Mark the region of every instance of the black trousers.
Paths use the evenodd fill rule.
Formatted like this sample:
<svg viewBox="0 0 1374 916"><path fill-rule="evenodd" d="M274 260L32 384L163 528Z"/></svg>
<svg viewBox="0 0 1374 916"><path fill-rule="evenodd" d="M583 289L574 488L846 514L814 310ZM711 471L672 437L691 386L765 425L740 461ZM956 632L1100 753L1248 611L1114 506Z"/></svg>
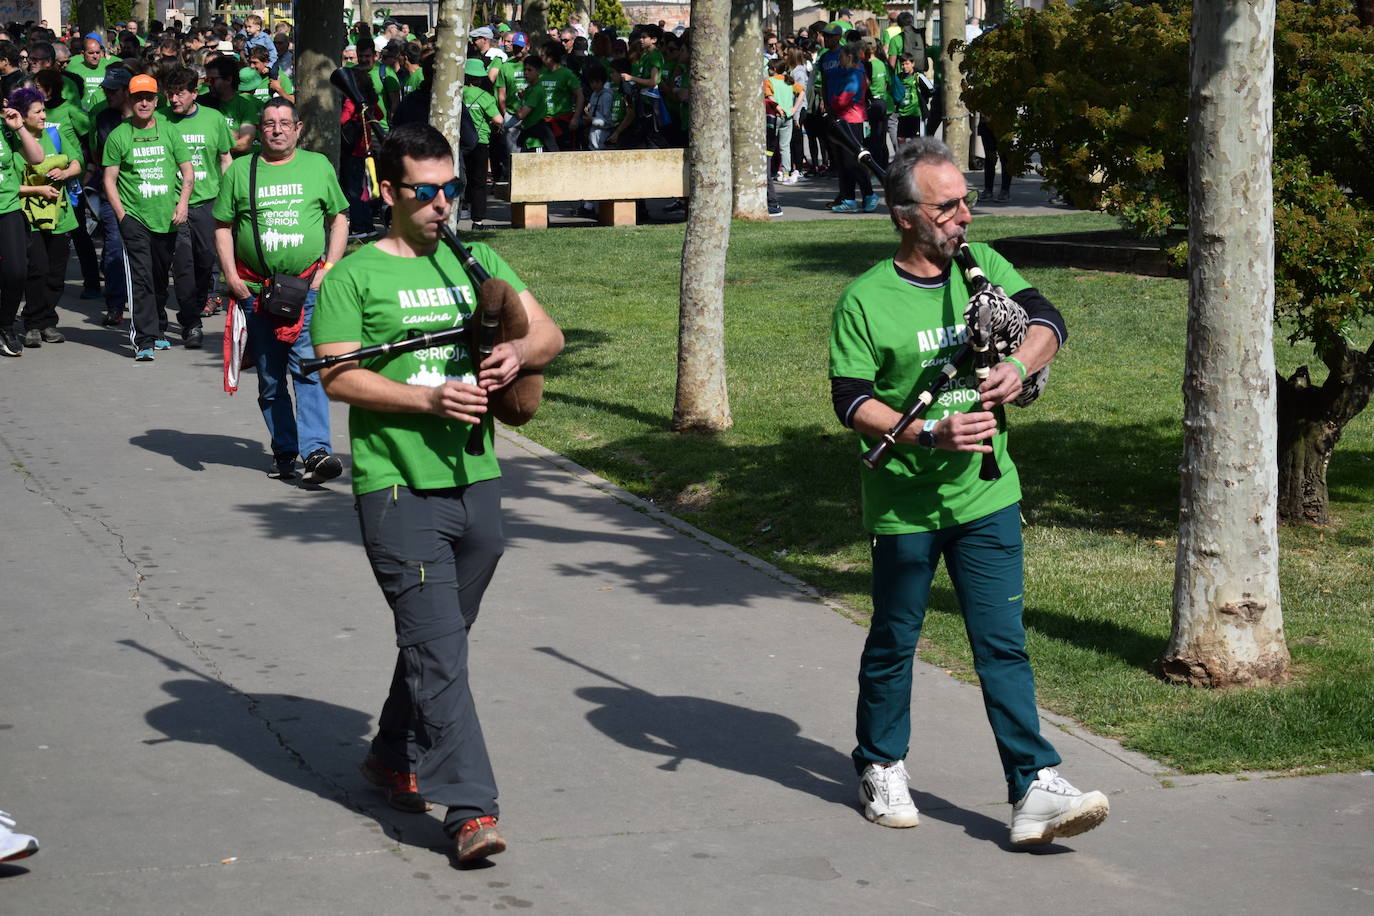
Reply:
<svg viewBox="0 0 1374 916"><path fill-rule="evenodd" d="M853 200L862 204L862 198L872 194L872 183L866 170L858 162L857 155L851 151L851 145L836 139L832 144L831 161L838 164L840 199L845 200ZM863 124L837 120L833 124L834 130L847 132L854 141L853 146L863 147Z"/></svg>
<svg viewBox="0 0 1374 916"><path fill-rule="evenodd" d="M101 287L100 259L87 229L86 219L89 210L88 195L83 192L79 197L75 213L78 227L70 233L71 244L75 250L81 266L84 289L90 291L99 291Z"/></svg>
<svg viewBox="0 0 1374 916"><path fill-rule="evenodd" d="M453 837L463 822L478 815L499 815L496 785L468 679L468 632L477 619L482 597L503 551L499 478L460 487L430 491L395 487L360 495L356 501L363 542L375 576L393 612L398 655L372 750L388 768L415 772L420 793L430 802L448 806L443 829Z"/></svg>
<svg viewBox="0 0 1374 916"><path fill-rule="evenodd" d="M166 306L170 273L177 232L153 232L136 218L127 214L119 223L119 228L130 278L133 298L130 304L132 320L130 335L136 351L153 347L155 340L164 337L167 325Z"/></svg>
<svg viewBox="0 0 1374 916"><path fill-rule="evenodd" d="M464 158L466 189L465 193L469 206L471 220L475 223L483 221L486 217L488 197L488 193L486 184L490 151L489 144L478 143L473 149L465 153Z"/></svg>
<svg viewBox="0 0 1374 916"><path fill-rule="evenodd" d="M20 208L0 215L0 329L12 330L24 297L28 270L29 226Z"/></svg>
<svg viewBox="0 0 1374 916"><path fill-rule="evenodd" d="M27 278L23 319L25 330L40 330L57 327L58 319L56 309L64 288L66 271L69 255L69 233L56 233L44 231L29 231Z"/></svg>
<svg viewBox="0 0 1374 916"><path fill-rule="evenodd" d="M216 258L214 242L215 221L212 213L214 200L189 208L187 222L180 227L176 235L173 257L173 277L178 308L177 317L184 337L191 329L202 327L201 310L208 297Z"/></svg>

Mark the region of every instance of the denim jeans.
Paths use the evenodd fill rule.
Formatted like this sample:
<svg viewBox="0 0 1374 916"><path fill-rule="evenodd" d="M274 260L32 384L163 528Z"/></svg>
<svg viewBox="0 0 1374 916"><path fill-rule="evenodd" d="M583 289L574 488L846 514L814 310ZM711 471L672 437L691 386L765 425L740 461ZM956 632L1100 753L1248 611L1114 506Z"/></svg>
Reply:
<svg viewBox="0 0 1374 916"><path fill-rule="evenodd" d="M104 228L102 260L105 279L105 296L107 312L123 312L128 305L131 292L129 285L127 264L124 254L124 247L117 220L112 207L105 198L101 198L99 208L100 219Z"/></svg>
<svg viewBox="0 0 1374 916"><path fill-rule="evenodd" d="M274 334L275 321L255 310L257 297L253 294L239 302L247 318L248 340L258 377L258 402L271 439L271 447L274 457L308 456L317 449L330 450L330 427L328 399L317 377L301 375L300 362L314 356L309 331L317 291L311 290L306 297L304 325L297 340L292 345L279 340ZM295 396L294 410L287 384L288 371L294 384Z"/></svg>

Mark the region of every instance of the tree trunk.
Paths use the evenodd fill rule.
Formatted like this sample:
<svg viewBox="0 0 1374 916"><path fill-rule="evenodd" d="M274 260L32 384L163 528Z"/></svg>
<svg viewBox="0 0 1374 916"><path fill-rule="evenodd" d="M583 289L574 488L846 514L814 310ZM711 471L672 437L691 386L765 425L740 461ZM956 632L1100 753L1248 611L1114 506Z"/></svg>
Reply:
<svg viewBox="0 0 1374 916"><path fill-rule="evenodd" d="M358 22L362 22L372 26L374 21L374 6L371 0L356 0L356 4L358 12Z"/></svg>
<svg viewBox="0 0 1374 916"><path fill-rule="evenodd" d="M133 0L131 7L131 19L139 24L139 35L146 40L148 37L148 26L150 18L150 0Z"/></svg>
<svg viewBox="0 0 1374 916"><path fill-rule="evenodd" d="M1225 687L1287 681L1289 656L1284 638L1278 575L1277 506L1277 418L1273 353L1274 253L1271 166L1274 0L1238 5L1228 0L1196 0L1193 12L1190 116L1190 299L1185 377L1184 452L1181 468L1180 518L1171 637L1160 664L1165 679L1194 686Z"/></svg>
<svg viewBox="0 0 1374 916"><path fill-rule="evenodd" d="M778 0L778 28L779 38L791 37L795 30L794 21L795 17L794 0Z"/></svg>
<svg viewBox="0 0 1374 916"><path fill-rule="evenodd" d="M919 0L913 0L913 6L920 15L922 24L921 28L925 44L928 49L933 44L933 29L935 9L935 0L926 0L923 8Z"/></svg>
<svg viewBox="0 0 1374 916"><path fill-rule="evenodd" d="M592 20L594 9L594 5L593 0L574 0L574 11L579 17L581 24L584 29L588 27Z"/></svg>
<svg viewBox="0 0 1374 916"><path fill-rule="evenodd" d="M1356 5L1356 14L1362 26L1366 28L1374 27L1374 0L1357 0Z"/></svg>
<svg viewBox="0 0 1374 916"><path fill-rule="evenodd" d="M104 0L77 0L76 6L78 23L82 36L94 31L103 35L106 29ZM82 53L82 42L74 42L71 50L74 57Z"/></svg>
<svg viewBox="0 0 1374 916"><path fill-rule="evenodd" d="M295 45L294 80L296 104L305 126L301 140L301 147L325 155L338 168L340 153L340 137L339 126L342 98L329 81L330 74L340 65L339 51L344 45L346 36L342 18L343 0L296 0L297 19L311 24L310 28L296 30L293 39Z"/></svg>
<svg viewBox="0 0 1374 916"><path fill-rule="evenodd" d="M1287 379L1278 378L1278 514L1282 523L1327 525L1331 522L1326 476L1332 454L1347 424L1368 406L1374 391L1374 344L1363 354L1340 340L1320 353L1329 370L1328 380L1318 388L1311 385L1307 367L1301 367Z"/></svg>
<svg viewBox="0 0 1374 916"><path fill-rule="evenodd" d="M731 157L729 141L729 89L718 64L729 56L730 0L693 0L691 7L693 34L690 68L690 93L692 109L688 155L689 207L682 257L677 388L672 421L673 431L724 430L732 425L726 385L724 342L724 299L726 258L731 225Z"/></svg>
<svg viewBox="0 0 1374 916"><path fill-rule="evenodd" d="M941 0L942 37L941 42L942 89L944 105L943 138L954 154L954 159L966 171L969 167L969 142L970 136L968 112L962 101L962 62L964 55L964 0Z"/></svg>
<svg viewBox="0 0 1374 916"><path fill-rule="evenodd" d="M528 41L527 55L538 58L539 50L547 40L547 0L527 0L522 10L522 20Z"/></svg>
<svg viewBox="0 0 1374 916"><path fill-rule="evenodd" d="M764 78L763 37L763 0L734 0L730 10L729 31L729 144L733 176L733 213L738 219L767 221L767 156L765 114L762 92ZM692 120L697 118L694 99Z"/></svg>
<svg viewBox="0 0 1374 916"><path fill-rule="evenodd" d="M438 10L436 28L435 72L431 92L430 123L450 140L454 159L455 173L459 178L465 178L460 142L464 87L469 25L472 19L472 0L441 0ZM450 209L449 226L456 230L461 207L455 205Z"/></svg>

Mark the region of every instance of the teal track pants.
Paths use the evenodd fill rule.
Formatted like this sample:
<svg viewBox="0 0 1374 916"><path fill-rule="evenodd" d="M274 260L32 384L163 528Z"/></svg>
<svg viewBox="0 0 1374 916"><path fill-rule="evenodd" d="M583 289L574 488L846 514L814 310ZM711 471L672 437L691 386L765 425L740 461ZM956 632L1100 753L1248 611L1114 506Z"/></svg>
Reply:
<svg viewBox="0 0 1374 916"><path fill-rule="evenodd" d="M1017 504L974 521L931 532L874 536L872 551L874 613L860 664L857 712L857 745L852 756L859 772L871 762L887 763L907 757L911 730L912 668L935 570L943 556L962 611L985 704L1013 803L1025 795L1039 768L1058 765L1060 758L1040 732L1033 676L1026 651L1023 623L1023 549Z"/></svg>

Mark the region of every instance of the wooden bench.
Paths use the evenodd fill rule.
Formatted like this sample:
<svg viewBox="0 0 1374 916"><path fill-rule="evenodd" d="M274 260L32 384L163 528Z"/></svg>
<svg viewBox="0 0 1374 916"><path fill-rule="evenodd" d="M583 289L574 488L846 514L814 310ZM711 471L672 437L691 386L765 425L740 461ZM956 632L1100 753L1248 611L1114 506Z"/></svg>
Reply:
<svg viewBox="0 0 1374 916"><path fill-rule="evenodd" d="M685 151L681 149L647 149L586 152L521 153L511 156L511 180L509 185L496 187L495 196L511 203L511 223L513 228L547 228L549 202L580 200L597 203L598 221L603 225L619 226L636 224L636 201L651 198L674 198L686 195Z"/></svg>

